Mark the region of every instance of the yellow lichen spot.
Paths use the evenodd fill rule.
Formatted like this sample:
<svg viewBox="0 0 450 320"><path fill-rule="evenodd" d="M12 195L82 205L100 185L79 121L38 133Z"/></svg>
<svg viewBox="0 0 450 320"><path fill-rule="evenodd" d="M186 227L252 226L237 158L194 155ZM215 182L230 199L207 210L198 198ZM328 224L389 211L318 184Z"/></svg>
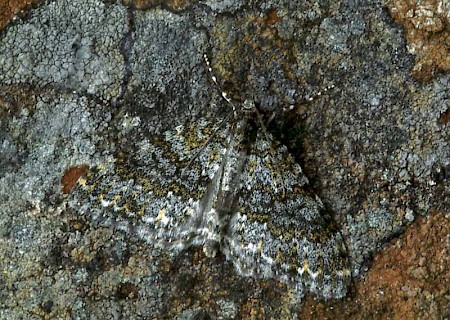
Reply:
<svg viewBox="0 0 450 320"><path fill-rule="evenodd" d="M260 239L258 243L257 250L257 251L260 255L262 253L263 243L263 239Z"/></svg>
<svg viewBox="0 0 450 320"><path fill-rule="evenodd" d="M129 214L131 211L129 207L129 205L127 202L119 209L125 212L127 214Z"/></svg>
<svg viewBox="0 0 450 320"><path fill-rule="evenodd" d="M139 183L142 187L142 193L146 194L147 193L153 190L153 185L149 183L148 179L140 178L139 181Z"/></svg>
<svg viewBox="0 0 450 320"><path fill-rule="evenodd" d="M191 127L190 125L188 132L186 132L186 136L184 136L185 140L185 146L188 147L188 150L192 150L197 148L203 145L207 142L205 138L201 138L198 133L198 129L196 125L192 125Z"/></svg>
<svg viewBox="0 0 450 320"><path fill-rule="evenodd" d="M210 134L211 136L212 131L210 127L207 127L203 128L203 133L209 136Z"/></svg>
<svg viewBox="0 0 450 320"><path fill-rule="evenodd" d="M307 271L309 272L309 264L308 260L304 260L303 262L303 266L301 272L302 274Z"/></svg>
<svg viewBox="0 0 450 320"><path fill-rule="evenodd" d="M156 216L156 221L161 221L163 218L166 212L166 208L162 208L159 213L157 217Z"/></svg>
<svg viewBox="0 0 450 320"><path fill-rule="evenodd" d="M115 195L112 202L113 204L117 204L121 199L121 196L119 195Z"/></svg>
<svg viewBox="0 0 450 320"><path fill-rule="evenodd" d="M283 258L283 254L281 249L279 247L276 254L275 260L277 263L281 263L281 262Z"/></svg>
<svg viewBox="0 0 450 320"><path fill-rule="evenodd" d="M174 194L176 194L180 193L180 188L179 184L175 183L172 183L170 187L170 188Z"/></svg>
<svg viewBox="0 0 450 320"><path fill-rule="evenodd" d="M88 181L84 178L80 178L78 181L78 184L83 187L85 187L87 182Z"/></svg>
<svg viewBox="0 0 450 320"><path fill-rule="evenodd" d="M267 158L266 161L266 167L269 169L273 184L273 188L274 188L276 192L277 186L277 181L280 177L280 173L279 172L280 168L274 168L271 162L271 158ZM268 186L266 187L271 187L269 186Z"/></svg>
<svg viewBox="0 0 450 320"><path fill-rule="evenodd" d="M219 152L217 147L213 149L209 157L208 164L210 164L218 160L219 158Z"/></svg>
<svg viewBox="0 0 450 320"><path fill-rule="evenodd" d="M257 162L255 158L251 158L250 160L249 158L248 165L249 177L247 177L251 180L255 171L257 166Z"/></svg>
<svg viewBox="0 0 450 320"><path fill-rule="evenodd" d="M318 275L316 276L321 276L323 273L323 269L320 267L319 267L316 273Z"/></svg>
<svg viewBox="0 0 450 320"><path fill-rule="evenodd" d="M351 274L350 269L346 268L345 267L342 271L342 275L345 277L347 277L351 276Z"/></svg>
<svg viewBox="0 0 450 320"><path fill-rule="evenodd" d="M142 205L139 209L137 213L138 215L143 216L145 214L145 210L146 206L144 205Z"/></svg>

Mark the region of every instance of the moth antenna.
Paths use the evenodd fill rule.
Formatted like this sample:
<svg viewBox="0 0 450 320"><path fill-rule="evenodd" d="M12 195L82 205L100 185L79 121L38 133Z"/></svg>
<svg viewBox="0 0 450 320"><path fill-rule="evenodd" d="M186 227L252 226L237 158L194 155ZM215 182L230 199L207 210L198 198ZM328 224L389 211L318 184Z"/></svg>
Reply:
<svg viewBox="0 0 450 320"><path fill-rule="evenodd" d="M225 92L219 84L216 77L213 72L210 61L206 53L203 56L205 62L209 73L210 73L210 77L213 82L218 89L221 93L222 98L229 104L231 105L234 113L236 114L236 107L232 101L229 97L227 93L228 92Z"/></svg>
<svg viewBox="0 0 450 320"><path fill-rule="evenodd" d="M335 88L335 86L334 84L330 84L321 90L314 93L305 97L305 100L309 102L313 101L317 98L321 96L328 91Z"/></svg>

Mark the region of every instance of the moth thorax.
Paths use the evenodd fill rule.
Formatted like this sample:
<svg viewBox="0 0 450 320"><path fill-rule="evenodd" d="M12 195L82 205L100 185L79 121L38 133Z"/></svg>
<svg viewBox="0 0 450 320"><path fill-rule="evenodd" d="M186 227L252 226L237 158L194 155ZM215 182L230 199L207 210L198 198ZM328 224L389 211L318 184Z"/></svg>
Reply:
<svg viewBox="0 0 450 320"><path fill-rule="evenodd" d="M244 99L243 106L243 110L246 111L254 111L256 107L255 108L255 104L253 100L247 99L245 101Z"/></svg>

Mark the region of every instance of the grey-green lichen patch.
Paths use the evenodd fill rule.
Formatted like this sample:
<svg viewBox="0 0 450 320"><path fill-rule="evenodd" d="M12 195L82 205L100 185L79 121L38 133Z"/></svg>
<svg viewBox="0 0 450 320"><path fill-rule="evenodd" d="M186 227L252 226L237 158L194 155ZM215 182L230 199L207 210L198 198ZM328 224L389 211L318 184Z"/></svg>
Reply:
<svg viewBox="0 0 450 320"><path fill-rule="evenodd" d="M158 8L148 12L135 11L134 24L133 44L130 55L130 66L131 76L125 97L126 103L132 104L131 113L136 113L141 109L144 116L141 117L143 127L150 132L160 131L162 127L166 129L173 125L174 115L182 123L185 118L197 114L200 110L209 109L203 105L197 105L198 102L204 103L208 101L207 86L207 80L202 55L207 49L207 36L204 31L194 28L188 15L182 14L177 14ZM172 119L167 123L168 118Z"/></svg>
<svg viewBox="0 0 450 320"><path fill-rule="evenodd" d="M226 299L221 299L216 302L216 303L219 307L218 317L221 318L225 319L229 319L236 318L238 315L238 309L236 305L232 300Z"/></svg>
<svg viewBox="0 0 450 320"><path fill-rule="evenodd" d="M306 161L315 161L315 173L322 188L322 197L333 207L337 217L343 224L356 273L364 259L387 239L401 231L411 218L410 212L417 214L426 214L430 209L449 208L448 200L445 195L445 181L436 179L435 171L444 170L449 166L450 148L448 143L449 127L439 122L440 115L447 110L449 103L448 76L442 76L431 84L418 86L408 78L401 66L408 71L411 64L401 52L404 45L398 29L387 25L384 16L373 12L365 20L364 32L366 36L360 37L349 32L345 43L353 47L353 53L320 65L324 73L330 67L340 81L332 98L326 96L318 101L315 109L307 110L307 131L311 134L306 137ZM328 42L327 35L343 32L342 24L349 28L344 16L336 15L320 25L323 36L317 41L323 50L322 42ZM306 60L305 67L309 68L310 60Z"/></svg>
<svg viewBox="0 0 450 320"><path fill-rule="evenodd" d="M2 160L3 165L0 174L0 202L2 202L2 212L13 212L27 204L43 201L47 194L59 194L61 187L59 183L62 175L69 166L81 163L87 163L99 161L96 146L102 139L99 133L106 129L111 114L105 109L86 97L69 94L61 94L51 90L36 94L33 106L28 108L7 103L2 104L1 108L5 109L5 113L11 112L14 116L1 118L0 144L7 160Z"/></svg>
<svg viewBox="0 0 450 320"><path fill-rule="evenodd" d="M236 1L232 0L222 0L216 1L212 0L205 0L207 1L202 1L201 3L206 5L212 9L215 13L222 13L226 12L227 13L231 12L235 13L238 10L245 6L246 2L241 0Z"/></svg>
<svg viewBox="0 0 450 320"><path fill-rule="evenodd" d="M69 1L64 0L47 2L35 10L31 11L30 16L26 20L18 21L4 32L0 38L0 81L4 84L32 83L39 86L54 85L67 88L71 90L82 91L100 96L106 99L111 99L120 95L120 85L123 80L124 66L124 58L121 52L121 42L128 29L126 8L118 5L106 5L102 2L96 0L80 1Z"/></svg>
<svg viewBox="0 0 450 320"><path fill-rule="evenodd" d="M202 55L206 48L206 36L204 32L190 27L191 22L187 16L175 14L165 10L160 9L156 9L150 12L136 12L134 25L135 31L135 39L130 59L131 61L132 77L130 81L131 87L138 86L148 90L153 88L157 91L163 93L167 92L171 89L171 85L177 85L176 80L186 72L191 65L185 66L183 63L186 59L189 64L198 63L197 71L202 70ZM192 82L201 77L201 75L192 74ZM192 72L195 70L188 70Z"/></svg>
<svg viewBox="0 0 450 320"><path fill-rule="evenodd" d="M156 317L161 311L163 293L162 286L155 285L160 279L155 265L142 248L126 240L126 236L122 234L115 234L111 229L101 228L78 227L79 223L58 207L41 207L41 211L31 214L30 211L17 214L7 235L2 238L0 266L2 270L0 294L2 298L0 313L1 319L40 319L44 317L90 319L95 315L100 318L115 319L127 315L131 317Z"/></svg>

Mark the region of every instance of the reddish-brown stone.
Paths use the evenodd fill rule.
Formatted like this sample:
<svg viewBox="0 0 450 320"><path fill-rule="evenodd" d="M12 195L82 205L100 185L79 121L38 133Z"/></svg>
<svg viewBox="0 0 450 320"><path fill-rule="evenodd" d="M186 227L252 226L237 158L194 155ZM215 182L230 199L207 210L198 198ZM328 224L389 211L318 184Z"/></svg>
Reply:
<svg viewBox="0 0 450 320"><path fill-rule="evenodd" d="M27 11L31 8L32 4L34 4L43 1L41 0L0 0L0 29L2 29L16 16L21 16L25 15Z"/></svg>
<svg viewBox="0 0 450 320"><path fill-rule="evenodd" d="M417 219L415 223L406 230L406 232L397 239L393 239L387 249L376 253L368 272L362 279L356 281L348 296L344 299L326 302L318 302L309 296L300 315L300 319L441 319L450 313L450 227L449 218L443 213L434 212L425 217Z"/></svg>
<svg viewBox="0 0 450 320"><path fill-rule="evenodd" d="M412 76L421 81L430 81L438 71L450 71L450 48L448 44L450 43L450 24L448 20L450 6L444 4L440 1L432 0L419 1L415 0L395 0L388 2L390 12L395 21L403 26L408 46L409 52L416 55L416 63L412 71Z"/></svg>
<svg viewBox="0 0 450 320"><path fill-rule="evenodd" d="M89 167L87 165L83 165L81 166L77 166L71 167L66 171L61 180L62 183L63 193L68 194L71 190L79 178L88 171Z"/></svg>

